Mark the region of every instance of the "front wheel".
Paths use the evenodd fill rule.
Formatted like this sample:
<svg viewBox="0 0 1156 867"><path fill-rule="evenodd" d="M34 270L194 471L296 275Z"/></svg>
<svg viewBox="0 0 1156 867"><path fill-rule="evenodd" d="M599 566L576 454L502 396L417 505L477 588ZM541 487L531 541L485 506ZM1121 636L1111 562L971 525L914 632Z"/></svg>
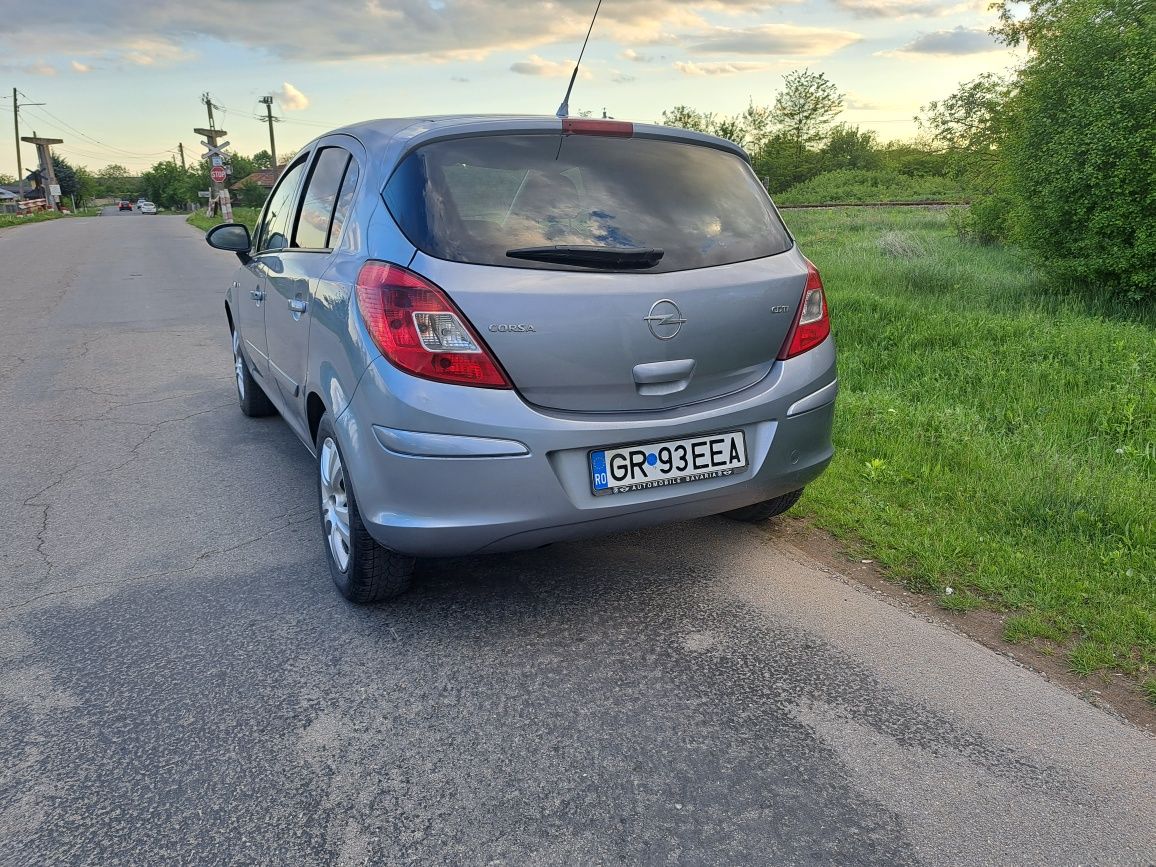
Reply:
<svg viewBox="0 0 1156 867"><path fill-rule="evenodd" d="M736 520L751 523L759 523L782 514L792 507L801 497L804 489L799 489L768 500L722 513L724 516Z"/></svg>
<svg viewBox="0 0 1156 867"><path fill-rule="evenodd" d="M410 585L416 560L381 547L369 534L362 521L329 414L325 413L320 423L317 435L318 475L321 525L330 574L339 591L347 600L357 603L368 603L386 600L404 593Z"/></svg>
<svg viewBox="0 0 1156 867"><path fill-rule="evenodd" d="M232 332L232 346L236 386L240 409L246 417L262 417L272 415L276 410L261 386L257 383L251 373L241 348L241 338L240 333L235 327Z"/></svg>

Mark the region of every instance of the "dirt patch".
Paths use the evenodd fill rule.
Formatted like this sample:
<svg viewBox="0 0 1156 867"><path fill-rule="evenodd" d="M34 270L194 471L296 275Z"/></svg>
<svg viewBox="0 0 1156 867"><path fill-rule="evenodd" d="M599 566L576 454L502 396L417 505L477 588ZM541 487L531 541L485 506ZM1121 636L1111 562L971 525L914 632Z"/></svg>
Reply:
<svg viewBox="0 0 1156 867"><path fill-rule="evenodd" d="M794 546L826 569L870 588L892 603L931 618L1035 671L1050 681L1064 686L1086 701L1150 732L1156 733L1156 708L1148 701L1141 688L1139 680L1120 673L1102 672L1083 677L1070 671L1060 649L1041 641L1019 644L1004 641L1004 623L1009 614L987 610L952 611L944 608L932 597L910 591L892 579L878 566L848 552L844 544L803 518L786 516L768 524L768 530L772 537Z"/></svg>

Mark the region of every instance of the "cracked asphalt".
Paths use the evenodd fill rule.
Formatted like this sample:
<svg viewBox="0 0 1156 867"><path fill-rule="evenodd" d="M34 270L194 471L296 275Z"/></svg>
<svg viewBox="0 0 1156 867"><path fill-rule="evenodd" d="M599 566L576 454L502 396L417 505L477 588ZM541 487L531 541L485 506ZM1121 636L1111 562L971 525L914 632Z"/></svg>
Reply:
<svg viewBox="0 0 1156 867"><path fill-rule="evenodd" d="M312 461L280 419L247 420L236 409L222 297L234 265L177 217L142 218L134 212L0 230L0 426L6 446L0 467L0 865L419 864L1151 864L1156 862L1156 740L979 645L819 567L775 530L711 519L518 554L427 562L412 593L392 604L356 609L331 589L316 523Z"/></svg>

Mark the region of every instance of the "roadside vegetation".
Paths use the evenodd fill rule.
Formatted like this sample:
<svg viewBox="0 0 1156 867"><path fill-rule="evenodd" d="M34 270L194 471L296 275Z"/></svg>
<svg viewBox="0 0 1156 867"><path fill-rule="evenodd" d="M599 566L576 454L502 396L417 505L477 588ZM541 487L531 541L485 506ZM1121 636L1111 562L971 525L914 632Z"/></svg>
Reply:
<svg viewBox="0 0 1156 867"><path fill-rule="evenodd" d="M1156 305L1133 307L1125 316L1108 291L1097 295L1058 284L1034 268L1013 248L962 243L953 230L951 215L943 209L839 209L790 213L789 224L825 278L840 355L840 393L836 425L837 456L828 473L808 490L799 509L915 590L933 594L948 608L984 607L1007 612L1006 638L1064 654L1073 670L1084 675L1103 668L1127 672L1156 696L1156 418Z"/></svg>
<svg viewBox="0 0 1156 867"><path fill-rule="evenodd" d="M38 212L21 216L10 214L0 214L0 228L29 224L73 217L84 217L97 216L100 212L99 208L81 209L69 214L64 214L53 211Z"/></svg>
<svg viewBox="0 0 1156 867"><path fill-rule="evenodd" d="M209 217L202 208L187 217L187 222L201 230L205 231L224 222L222 218L218 216ZM233 221L242 223L248 226L252 233L260 212L260 206L256 207L233 207Z"/></svg>

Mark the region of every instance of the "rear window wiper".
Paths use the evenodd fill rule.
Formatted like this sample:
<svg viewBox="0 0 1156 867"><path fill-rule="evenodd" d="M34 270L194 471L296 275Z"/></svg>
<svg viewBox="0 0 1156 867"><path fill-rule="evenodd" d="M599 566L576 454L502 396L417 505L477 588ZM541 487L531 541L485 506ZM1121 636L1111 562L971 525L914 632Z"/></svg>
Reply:
<svg viewBox="0 0 1156 867"><path fill-rule="evenodd" d="M577 265L594 268L625 269L644 269L656 266L664 255L664 250L656 248L639 248L607 247L591 245L554 245L512 249L505 252L508 257L549 263Z"/></svg>

